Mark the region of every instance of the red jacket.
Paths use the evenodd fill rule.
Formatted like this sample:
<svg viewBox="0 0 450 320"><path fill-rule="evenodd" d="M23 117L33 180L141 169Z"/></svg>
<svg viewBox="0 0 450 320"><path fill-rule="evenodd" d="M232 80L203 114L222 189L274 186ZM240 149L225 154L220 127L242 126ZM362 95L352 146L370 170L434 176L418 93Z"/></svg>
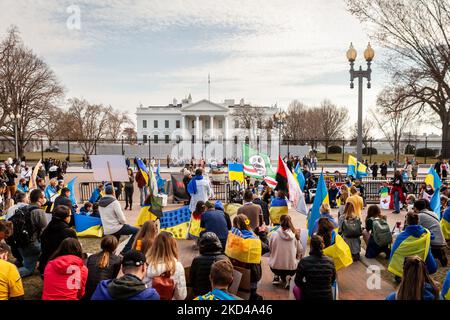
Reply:
<svg viewBox="0 0 450 320"><path fill-rule="evenodd" d="M142 188L147 185L147 183L144 177L140 171L139 170L136 174L135 179L137 183L138 187L138 188Z"/></svg>
<svg viewBox="0 0 450 320"><path fill-rule="evenodd" d="M44 274L43 292L42 299L45 300L78 300L82 298L84 294L88 274L88 270L84 264L82 259L73 255L65 255L49 261L45 269Z"/></svg>

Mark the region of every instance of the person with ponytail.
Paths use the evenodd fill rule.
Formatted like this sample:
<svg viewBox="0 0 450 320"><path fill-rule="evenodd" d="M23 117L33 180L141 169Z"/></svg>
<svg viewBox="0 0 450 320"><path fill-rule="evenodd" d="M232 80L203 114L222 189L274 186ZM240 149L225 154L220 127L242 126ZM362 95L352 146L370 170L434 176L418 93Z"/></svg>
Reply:
<svg viewBox="0 0 450 320"><path fill-rule="evenodd" d="M117 238L111 235L106 235L101 242L101 251L90 256L87 260L86 265L88 269L88 276L85 293L83 300L90 300L98 284L103 280L116 278L121 268L121 258L115 255L114 252L118 246L118 242Z"/></svg>
<svg viewBox="0 0 450 320"><path fill-rule="evenodd" d="M133 244L132 249L142 252L148 259L149 257L150 250L155 239L158 234L158 230L157 226L155 222L148 219L142 226L137 234Z"/></svg>
<svg viewBox="0 0 450 320"><path fill-rule="evenodd" d="M386 300L439 300L439 290L430 276L425 263L419 256L415 255L413 256L409 256L404 259L403 276L397 292L393 292L386 297Z"/></svg>

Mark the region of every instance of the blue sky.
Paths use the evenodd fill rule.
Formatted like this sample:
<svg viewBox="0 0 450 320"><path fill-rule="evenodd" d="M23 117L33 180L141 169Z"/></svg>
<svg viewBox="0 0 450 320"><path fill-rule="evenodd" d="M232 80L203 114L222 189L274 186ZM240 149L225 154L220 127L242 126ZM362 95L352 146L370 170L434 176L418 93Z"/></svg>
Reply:
<svg viewBox="0 0 450 320"><path fill-rule="evenodd" d="M359 53L357 64L363 63L362 52L370 40L360 23L346 11L343 0L283 0L259 1L255 0L237 1L233 0L213 1L204 0L138 1L125 0L87 1L1 0L0 5L0 37L12 23L18 26L25 43L48 62L67 91L67 98L74 96L83 97L93 102L108 104L133 113L138 105L169 104L174 97L179 100L191 93L194 101L207 97L207 75L211 73L211 99L219 103L225 99L245 100L254 104L287 106L291 100L297 99L307 104L318 104L325 98L349 108L352 122L356 121L357 91L349 88L348 64L344 55L352 40ZM388 80L377 61L383 60L383 52L373 43L376 52L372 90L365 89L365 109L374 105L377 94ZM80 9L80 30L70 30L66 23L71 14L67 9L74 4Z"/></svg>

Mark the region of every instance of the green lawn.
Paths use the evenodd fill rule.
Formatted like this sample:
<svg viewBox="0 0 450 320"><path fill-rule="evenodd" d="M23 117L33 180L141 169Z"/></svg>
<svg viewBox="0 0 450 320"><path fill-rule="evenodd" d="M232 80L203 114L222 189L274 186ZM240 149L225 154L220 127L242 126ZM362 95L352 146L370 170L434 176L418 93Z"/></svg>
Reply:
<svg viewBox="0 0 450 320"><path fill-rule="evenodd" d="M342 164L342 163L346 164L348 159L348 155L352 155L355 156L355 154L351 154L347 153L344 154L344 162L342 162L342 153L336 154L329 154L327 159L325 153L318 153L317 157L320 164ZM383 160L387 163L394 158L393 154L376 154L378 155L372 155L370 162L370 156L363 155L363 159L365 160L367 159L370 163L377 162L379 165ZM416 160L421 164L430 164L435 163L436 159L431 157L423 158L425 157L416 157ZM411 158L415 156L411 155L401 155L400 160L402 163L406 157Z"/></svg>
<svg viewBox="0 0 450 320"><path fill-rule="evenodd" d="M62 161L66 159L67 155L67 153L50 152L44 152L43 154L43 158L53 158ZM41 152L27 152L24 154L28 162L29 161L36 161L40 160L42 155ZM0 153L0 161L3 161L10 157L12 158L16 157L14 152L10 152L8 153ZM82 158L82 155L78 154L71 154L70 157L70 161L73 162L81 162Z"/></svg>

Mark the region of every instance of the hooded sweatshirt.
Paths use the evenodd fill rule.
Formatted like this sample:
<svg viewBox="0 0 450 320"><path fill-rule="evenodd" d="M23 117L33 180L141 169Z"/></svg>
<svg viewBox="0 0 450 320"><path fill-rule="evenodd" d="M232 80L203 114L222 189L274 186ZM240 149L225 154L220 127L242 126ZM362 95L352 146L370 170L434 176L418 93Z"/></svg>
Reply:
<svg viewBox="0 0 450 320"><path fill-rule="evenodd" d="M126 225L126 219L119 202L116 198L111 195L104 195L99 201L99 211L105 236L113 234L117 232L122 228L125 223Z"/></svg>
<svg viewBox="0 0 450 320"><path fill-rule="evenodd" d="M284 230L280 227L277 231L272 234L269 241L270 254L269 261L269 265L272 269L283 270L296 270L303 248L299 240L296 239L295 235L290 229Z"/></svg>
<svg viewBox="0 0 450 320"><path fill-rule="evenodd" d="M126 274L119 278L111 280L104 280L100 282L95 291L93 295L91 300L160 300L159 294L152 288L147 288L143 281L134 275L130 274Z"/></svg>
<svg viewBox="0 0 450 320"><path fill-rule="evenodd" d="M87 268L84 266L83 261L80 257L72 255L64 255L49 261L45 269L42 300L80 300L84 295L88 272Z"/></svg>

